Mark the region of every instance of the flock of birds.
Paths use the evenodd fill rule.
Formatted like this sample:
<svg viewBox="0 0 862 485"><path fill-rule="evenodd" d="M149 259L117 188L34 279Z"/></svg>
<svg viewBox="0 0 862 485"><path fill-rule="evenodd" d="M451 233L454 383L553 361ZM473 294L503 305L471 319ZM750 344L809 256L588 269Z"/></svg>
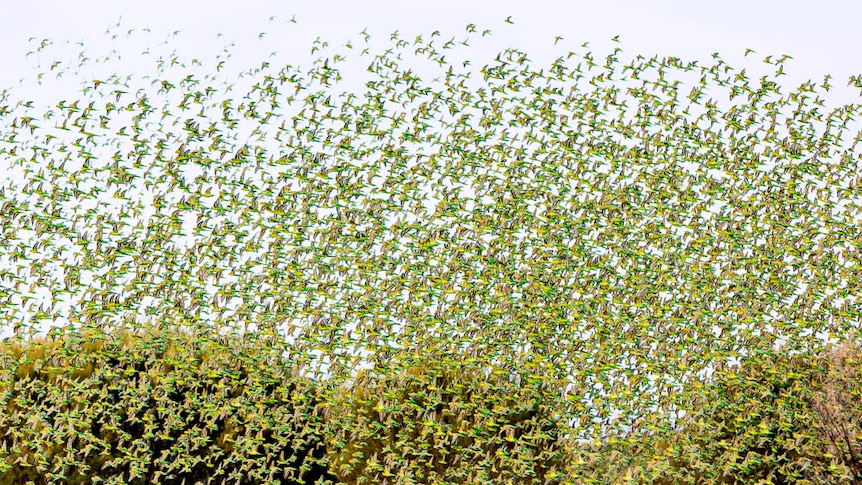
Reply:
<svg viewBox="0 0 862 485"><path fill-rule="evenodd" d="M53 100L41 114L33 101L0 101L0 169L25 173L0 190L0 313L3 325L21 335L46 322L71 326L205 325L277 333L303 363L326 366L334 379L345 379L359 365L433 349L461 360L466 355L502 372L517 367L544 381L548 396L578 433L622 425L640 429L662 422L670 408L683 408L707 369L783 345L801 351L817 344L814 335L847 336L860 317L859 133L852 130L859 103L826 109L819 93L830 90L830 77L784 92L772 76L751 79L716 56L714 65L639 55L621 67L619 46L604 59L571 52L542 69L533 68L525 53L510 48L480 69L448 66L445 57L452 45L435 32L429 38L403 39L393 33L393 48L371 56L365 92L337 92L347 54L328 54L328 43L316 41L313 51L322 53L309 69L262 65L242 75L255 83L242 97L191 73L179 56L161 59L149 86L133 76L85 80L80 100ZM440 75L430 82L397 62L408 55L431 62ZM700 82L686 86L676 74L700 76ZM768 61L782 74L787 56ZM729 109L719 109L719 95L728 97ZM54 62L51 73L66 72Z"/></svg>

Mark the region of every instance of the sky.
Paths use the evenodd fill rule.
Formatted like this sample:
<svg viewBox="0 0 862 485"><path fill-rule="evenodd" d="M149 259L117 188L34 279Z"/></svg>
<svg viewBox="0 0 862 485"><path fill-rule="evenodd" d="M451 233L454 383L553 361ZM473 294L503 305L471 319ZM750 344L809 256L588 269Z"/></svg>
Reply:
<svg viewBox="0 0 862 485"><path fill-rule="evenodd" d="M862 34L852 23L862 15L862 4L837 0L823 0L814 9L809 1L758 1L692 2L663 0L643 1L454 1L416 2L371 0L360 2L338 1L183 1L117 2L85 0L73 2L35 0L30 2L0 2L0 86L6 86L32 74L36 56L24 57L33 47L27 40L50 38L56 43L83 40L88 49L105 42L104 30L121 19L128 28L150 28L157 39L177 30L183 34L170 43L180 53L207 52L220 32L245 49L263 45L246 41L267 31L267 45L274 46L294 64L310 60L309 45L316 37L343 44L346 39L358 40L360 30L383 38L398 29L406 39L433 29L461 38L468 23L475 23L480 30L492 29L492 40L470 47L471 56L492 57L505 47L516 47L530 54L537 65L549 62L565 50L587 42L599 51L611 47L610 38L618 35L623 52L707 59L716 51L733 66L769 55L792 55L783 82L794 86L807 79L819 80L828 72L836 79L836 97L855 93L843 89L848 75L858 73L858 67L847 62L862 44ZM742 58L747 47L756 52L747 60ZM554 50L554 37L564 37ZM510 15L514 25L503 22Z"/></svg>
<svg viewBox="0 0 862 485"><path fill-rule="evenodd" d="M122 2L79 0L74 2L33 0L26 2L0 1L0 91L9 87L17 99L32 99L38 103L49 87L34 82L37 72L47 72L56 60L75 59L81 50L93 58L86 73L153 74L154 56L141 54L146 49L157 52L157 43L169 40L168 52L175 50L183 56L213 58L226 43L234 42L231 59L252 68L277 50L274 59L308 68L315 57L309 50L317 37L336 47L361 42L363 30L384 47L391 44L389 35L396 30L407 40L439 29L442 38L464 39L466 25L473 23L479 32L489 28L492 35L473 41L469 49L458 51L480 66L491 62L498 53L511 46L527 53L534 66L549 66L552 61L587 42L592 50L604 56L618 45L626 56L675 56L709 65L715 52L730 65L748 68L752 80L756 72L771 73L772 68L759 62L766 56L790 55L782 85L793 88L806 80L821 81L826 73L831 74L835 86L825 99L831 105L860 101L858 90L847 87L847 77L862 74L862 64L851 62L862 46L862 32L853 22L862 17L862 3L837 0L823 0L816 3L797 1L748 1L698 2L661 0L551 1L500 1L438 0L433 2L385 1L290 1L236 0ZM71 73L68 82L51 84L51 100L68 90L68 100L80 98ZM343 85L361 89L362 69L355 72L345 71ZM45 38L54 44L38 53L35 49ZM98 55L110 55L110 62L98 65ZM5 167L6 180L21 176ZM134 36L126 36L128 29L135 29ZM0 159L0 180L5 173Z"/></svg>

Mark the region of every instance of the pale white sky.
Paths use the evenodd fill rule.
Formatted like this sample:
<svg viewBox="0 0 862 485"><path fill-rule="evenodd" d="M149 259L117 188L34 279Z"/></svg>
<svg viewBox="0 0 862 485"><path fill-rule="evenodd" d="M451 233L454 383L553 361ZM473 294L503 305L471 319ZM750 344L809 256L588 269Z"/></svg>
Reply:
<svg viewBox="0 0 862 485"><path fill-rule="evenodd" d="M539 66L588 41L596 51L605 52L612 46L609 39L619 34L624 53L704 59L718 51L729 64L740 67L746 47L757 51L745 63L771 55L789 54L795 59L787 65L788 74L781 82L794 86L807 79L820 80L826 72L834 76L836 88L844 88L848 74L859 74L859 65L852 62L862 43L862 33L853 22L862 16L862 4L838 0L826 0L815 3L799 1L753 1L693 2L664 0L646 1L454 1L418 2L369 0L361 2L339 1L168 1L128 2L83 0L74 2L33 0L28 2L1 2L0 7L0 87L32 74L33 59L25 60L29 38L50 38L56 43L83 40L88 50L106 41L103 31L122 16L122 25L131 28L151 28L156 39L163 40L167 33L179 30L184 34L170 43L180 53L206 52L213 47L218 31L237 43L238 48L255 48L255 44L243 39L255 39L260 31L267 32L266 46L278 49L280 54L289 54L292 65L310 61L309 44L318 36L340 46L347 38L357 42L363 28L376 37L386 37L397 29L405 39L435 29L461 40L466 23L475 23L480 30L492 29L493 40L471 47L471 57L486 58L509 46L528 52ZM558 34L565 38L555 50L553 40ZM512 15L514 26L502 21ZM297 24L284 23L295 15Z"/></svg>
<svg viewBox="0 0 862 485"><path fill-rule="evenodd" d="M0 1L0 90L11 86L13 98L51 102L80 99L78 81L83 78L72 73L83 50L92 59L80 73L88 79L99 73L154 75L156 55L144 56L142 50L168 54L173 50L186 59L199 56L207 68L226 43L235 42L232 60L243 69L258 66L263 59L308 68L315 57L309 50L316 37L329 42L333 52L347 52L343 46L347 41L364 48L361 33L365 28L377 47L391 47L390 34L397 29L405 40L439 29L442 39L464 40L466 24L475 23L478 33L489 28L493 35L481 38L474 34L470 48L453 50L451 64L469 58L476 69L490 62L502 50L511 46L527 53L534 66L544 66L571 50L583 51L580 45L587 41L598 59L606 56L614 46L622 47L625 61L638 54L680 57L710 65L715 51L731 66L748 69L750 79L773 70L760 62L765 56L788 54L794 58L785 65L787 75L779 79L785 92L808 80L820 82L825 74L832 74L834 87L826 99L831 105L860 101L858 90L847 87L847 76L862 74L858 53L862 45L862 30L853 23L862 17L862 3L834 0L816 2L731 0L719 2L661 1L500 1L361 1L165 1L131 2L105 1ZM343 87L361 90L367 56L353 73L344 70ZM56 80L49 68L56 60L72 68L62 80ZM0 162L0 181L21 177ZM121 18L116 40L104 33ZM40 52L33 51L43 39L52 39L53 45ZM46 72L42 87L33 82L38 72ZM108 55L116 50L109 63L97 64L98 57ZM158 47L173 31L180 31L166 46ZM236 71L220 74L227 79L236 79ZM128 29L137 29L131 37L125 36ZM744 58L745 48L756 52ZM555 35L564 37L555 46ZM503 22L510 15L514 25ZM610 41L619 35L619 45Z"/></svg>

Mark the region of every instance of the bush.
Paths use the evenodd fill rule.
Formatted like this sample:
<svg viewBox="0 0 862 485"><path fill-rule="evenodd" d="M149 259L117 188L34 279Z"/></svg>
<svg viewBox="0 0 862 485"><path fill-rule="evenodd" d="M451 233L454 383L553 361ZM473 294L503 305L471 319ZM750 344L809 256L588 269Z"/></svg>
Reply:
<svg viewBox="0 0 862 485"><path fill-rule="evenodd" d="M819 437L828 443L828 453L835 457L842 467L846 467L853 479L853 483L862 483L862 459L860 459L860 423L862 423L862 386L859 382L859 371L862 361L858 347L847 342L829 349L826 358L830 364L828 373L819 377L819 388L822 392L814 393L808 397L808 401L818 417L815 423L815 431Z"/></svg>
<svg viewBox="0 0 862 485"><path fill-rule="evenodd" d="M823 378L836 373L829 369L829 358L800 355L781 355L766 353L743 360L738 371L728 368L716 372L701 398L692 405L682 430L675 436L665 438L657 453L648 460L646 482L660 484L703 483L741 484L754 483L849 483L858 473L852 466L852 452L845 453L845 459L839 458L837 432L849 437L847 421L839 423L827 417L846 413L849 407L838 413L828 406L816 407L826 396L826 402L846 404L852 395L843 387L834 386ZM855 375L845 370L837 373L846 377Z"/></svg>
<svg viewBox="0 0 862 485"><path fill-rule="evenodd" d="M403 368L393 363L386 367L360 371L351 385L340 390L342 394L334 397L327 410L332 470L345 484L395 484L399 476L417 483L457 484L480 483L561 483L565 461L562 430L541 400L542 384L523 377L519 386L498 372L486 377L480 366L468 360L454 362L430 354L407 362Z"/></svg>
<svg viewBox="0 0 862 485"><path fill-rule="evenodd" d="M335 477L328 475L322 441L320 415L315 409L319 396L312 382L296 377L287 364L263 359L261 345L229 344L200 332L187 335L151 329L140 334L125 330L114 337L97 332L63 334L58 338L25 342L7 341L2 344L2 401L0 405L0 449L6 462L0 473L0 483L97 483L98 479L137 485L167 483L308 484ZM300 478L299 467L309 467Z"/></svg>

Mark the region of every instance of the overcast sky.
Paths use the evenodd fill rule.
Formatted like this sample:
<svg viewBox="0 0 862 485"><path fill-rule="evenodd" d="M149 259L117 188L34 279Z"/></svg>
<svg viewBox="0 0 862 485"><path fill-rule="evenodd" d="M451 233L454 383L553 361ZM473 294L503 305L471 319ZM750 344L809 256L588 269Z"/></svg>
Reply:
<svg viewBox="0 0 862 485"><path fill-rule="evenodd" d="M833 74L836 87L845 87L848 74L859 74L860 65L850 63L862 45L862 29L853 23L862 17L862 3L837 0L824 0L816 3L790 0L699 2L661 0L639 1L523 1L497 0L493 1L445 0L430 2L388 1L218 1L155 0L146 2L32 0L27 2L0 2L0 87L32 74L35 60L23 57L32 47L27 40L49 38L55 42L83 40L88 49L105 42L104 29L122 17L122 25L129 28L150 28L157 39L178 29L183 33L170 43L180 53L205 52L213 47L218 32L237 42L239 48L253 48L259 45L247 41L267 31L267 46L277 46L280 54L290 53L291 63L298 64L310 59L309 42L317 37L339 45L350 39L357 43L361 29L382 39L397 29L407 38L433 30L460 38L468 22L492 31L492 40L471 47L471 55L488 58L506 47L516 47L530 54L533 61L542 65L586 41L600 52L609 48L611 38L619 34L624 53L651 56L655 54L708 60L711 53L718 52L732 65L752 64L768 55L788 54L793 57L781 82L795 85L807 79L820 80L825 73ZM743 60L745 48L753 48L757 54ZM554 36L564 38L554 50ZM503 22L510 15L515 25ZM134 52L123 52L134 61ZM287 23L294 16L297 23Z"/></svg>
<svg viewBox="0 0 862 485"><path fill-rule="evenodd" d="M344 43L361 44L363 30L379 41L378 46L391 45L390 34L397 30L405 40L439 30L443 39L463 40L467 23L475 24L479 32L490 28L492 34L474 42L466 52L476 67L491 63L496 54L511 46L527 53L536 68L547 66L555 59L589 41L590 48L605 56L614 46L622 47L625 59L638 55L675 56L710 66L714 52L734 67L747 68L750 75L772 73L772 68L759 62L766 56L792 55L780 80L785 92L808 80L820 82L827 73L832 75L835 88L826 96L829 104L859 102L858 90L847 87L847 76L862 74L858 53L862 45L862 29L853 23L862 17L862 2L823 0L818 2L731 0L708 2L657 0L640 1L440 0L422 2L396 1L289 1L235 0L118 2L114 1L0 1L0 90L10 86L15 99L58 99L73 100L82 97L71 84L67 95L55 87L49 91L33 82L37 73L47 71L54 61L73 59L83 50L93 59L117 49L117 57L106 68L108 73L145 75L154 73L154 59L141 54L146 48L157 49L153 42L169 40L168 52L175 49L180 56L213 58L222 46L234 41L233 59L250 67L260 64L273 51L278 51L277 60L310 69L312 42L318 37L343 52ZM357 70L355 79L346 71L344 85L362 86L357 81L364 73ZM52 40L53 47L30 54L44 38ZM119 22L115 40L104 32ZM126 37L129 29L136 29L136 36ZM747 47L756 53L744 56ZM610 40L619 35L619 45ZM5 170L0 160L0 176Z"/></svg>

